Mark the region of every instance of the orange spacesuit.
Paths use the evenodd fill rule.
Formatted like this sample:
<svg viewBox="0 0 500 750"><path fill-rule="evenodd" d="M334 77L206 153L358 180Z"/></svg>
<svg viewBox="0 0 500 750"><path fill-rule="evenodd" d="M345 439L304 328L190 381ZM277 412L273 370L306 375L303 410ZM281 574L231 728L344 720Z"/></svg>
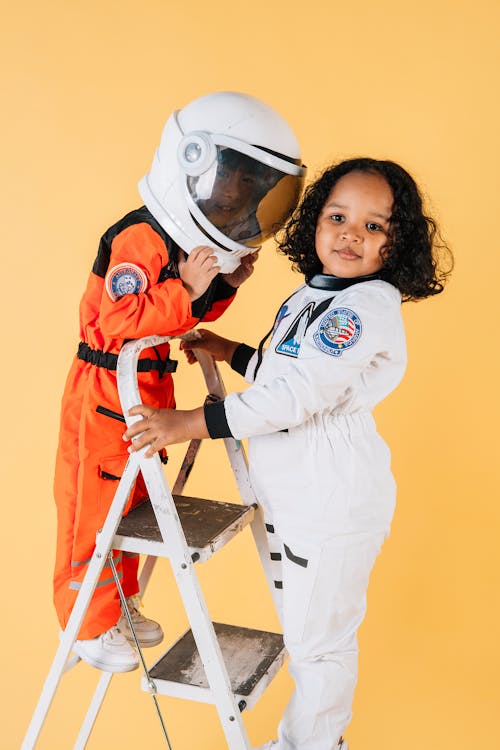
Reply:
<svg viewBox="0 0 500 750"><path fill-rule="evenodd" d="M116 381L116 359L124 341L151 335L177 335L189 330L201 320L208 321L217 319L231 302L236 290L219 274L200 298L192 302L179 277L176 254L181 251L145 206L124 216L104 234L80 306L80 329L81 343L67 379L63 399L54 488L58 517L57 552L54 579L54 600L61 627L65 628L95 546L96 531L103 525L128 456L127 447L122 438L124 428ZM169 344L145 350L138 366L139 387L144 401L158 407L174 407L174 393L172 376L176 363L169 359ZM104 567L79 633L79 639L91 639L115 625L121 613L117 589L108 563ZM114 559L126 598L138 592L138 555L115 551ZM147 496L143 481L139 476L128 504L127 511Z"/></svg>

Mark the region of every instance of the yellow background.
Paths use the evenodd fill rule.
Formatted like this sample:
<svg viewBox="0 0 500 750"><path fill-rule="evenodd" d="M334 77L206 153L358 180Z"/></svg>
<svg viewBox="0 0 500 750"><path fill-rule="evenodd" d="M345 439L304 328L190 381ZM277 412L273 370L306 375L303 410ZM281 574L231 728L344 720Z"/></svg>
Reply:
<svg viewBox="0 0 500 750"><path fill-rule="evenodd" d="M498 67L500 6L496 0L455 0L316 2L102 1L26 2L4 3L1 16L2 136L2 485L3 588L0 615L2 654L2 748L18 749L56 648L58 630L51 602L55 523L51 488L60 399L66 373L77 342L77 306L103 230L140 202L135 185L148 168L163 125L172 110L209 91L233 89L251 93L270 103L290 121L299 139L311 178L330 161L359 154L401 161L421 183L456 255L456 269L445 295L404 307L410 363L404 383L377 411L378 427L391 446L400 499L391 535L372 577L367 618L361 629L360 677L348 737L353 750L461 750L499 747L499 586L498 427L499 141ZM199 570L214 619L258 627L277 626L248 532ZM138 690L138 673L115 677L88 747L164 748L149 696ZM267 329L280 300L301 282L269 243L261 255L255 274L217 330L254 344ZM70 748L97 674L82 664L64 679L38 747L53 750ZM213 708L160 698L175 750L219 750L226 746ZM187 490L223 500L237 497L220 445L205 446ZM185 621L166 562L161 561L146 597L147 612L159 617L169 638L182 631ZM285 669L245 721L255 745L271 738L292 685ZM179 405L197 405L204 394L199 374L184 364L176 379ZM227 386L239 388L239 377L227 374Z"/></svg>

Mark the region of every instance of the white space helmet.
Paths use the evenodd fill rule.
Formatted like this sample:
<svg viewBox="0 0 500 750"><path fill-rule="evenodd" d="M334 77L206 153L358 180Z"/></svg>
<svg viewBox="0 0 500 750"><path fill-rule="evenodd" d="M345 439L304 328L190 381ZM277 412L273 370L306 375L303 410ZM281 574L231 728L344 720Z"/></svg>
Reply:
<svg viewBox="0 0 500 750"><path fill-rule="evenodd" d="M238 266L242 257L260 247L263 241L282 226L297 205L304 184L306 169L301 162L298 143L288 124L275 110L254 97L236 92L218 92L201 97L171 115L166 124L149 173L139 183L139 192L147 208L178 245L188 253L198 244L213 246L223 273L231 272Z"/></svg>

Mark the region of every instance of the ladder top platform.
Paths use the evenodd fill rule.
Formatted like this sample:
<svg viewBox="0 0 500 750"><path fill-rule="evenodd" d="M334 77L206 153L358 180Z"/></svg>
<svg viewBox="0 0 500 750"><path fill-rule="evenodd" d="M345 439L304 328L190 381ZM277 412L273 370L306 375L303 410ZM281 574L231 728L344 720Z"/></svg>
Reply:
<svg viewBox="0 0 500 750"><path fill-rule="evenodd" d="M181 495L172 495L187 543L191 553L198 553L200 561L204 561L225 544L245 526L253 520L255 510L253 506L211 500ZM120 522L113 544L114 548L160 556L164 555L162 538L151 503L148 499L129 512Z"/></svg>

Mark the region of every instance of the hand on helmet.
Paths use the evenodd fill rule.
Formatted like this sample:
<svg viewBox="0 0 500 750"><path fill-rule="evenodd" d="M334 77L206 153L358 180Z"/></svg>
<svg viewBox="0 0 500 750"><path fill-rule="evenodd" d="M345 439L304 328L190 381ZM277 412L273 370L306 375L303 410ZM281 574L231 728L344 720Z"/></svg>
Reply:
<svg viewBox="0 0 500 750"><path fill-rule="evenodd" d="M207 246L197 246L191 252L186 259L179 259L178 264L179 275L192 301L199 299L208 288L210 284L220 271L220 266L212 248Z"/></svg>
<svg viewBox="0 0 500 750"><path fill-rule="evenodd" d="M259 252L258 250L243 257L240 264L233 273L223 274L225 281L233 287L237 288L251 276L254 270L254 264L258 257Z"/></svg>

